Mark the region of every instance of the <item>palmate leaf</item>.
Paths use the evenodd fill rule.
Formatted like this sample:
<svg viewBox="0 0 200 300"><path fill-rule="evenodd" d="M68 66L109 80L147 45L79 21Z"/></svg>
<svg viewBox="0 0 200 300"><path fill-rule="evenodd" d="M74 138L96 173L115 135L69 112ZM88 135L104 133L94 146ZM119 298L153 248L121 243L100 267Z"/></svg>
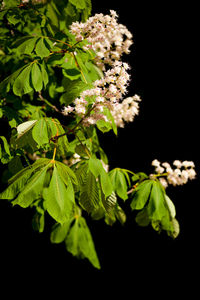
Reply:
<svg viewBox="0 0 200 300"><path fill-rule="evenodd" d="M145 180L135 189L133 195L133 199L131 203L131 208L139 210L143 208L147 202L149 198L153 182L152 180Z"/></svg>
<svg viewBox="0 0 200 300"><path fill-rule="evenodd" d="M133 194L133 199L131 203L131 207L134 211L134 209L143 209L136 215L136 222L141 226L146 226L151 224L154 229L159 232L163 230L167 231L168 235L173 236L174 230L173 222L175 214L175 208L173 204L166 194L164 189L161 184L158 180L145 180L137 186ZM173 237L177 236L175 233Z"/></svg>
<svg viewBox="0 0 200 300"><path fill-rule="evenodd" d="M19 195L23 200L24 189L25 189L27 184L34 174L38 173L40 171L45 169L50 164L50 160L48 159L42 158L38 160L34 163L34 164L23 169L11 178L8 182L9 185L6 190L1 193L0 195L0 199L14 200L16 198L15 203L15 204L19 204L16 200L17 200ZM37 178L35 178L33 182L31 182L35 184ZM26 188L26 192L29 192L28 188L27 190ZM23 193L21 197L20 193Z"/></svg>
<svg viewBox="0 0 200 300"><path fill-rule="evenodd" d="M68 234L65 240L66 247L69 252L74 256L78 257L79 258L86 258L90 261L93 266L99 269L100 269L100 265L99 260L97 256L93 240L91 234L91 233L84 218L82 217L78 217L75 221Z"/></svg>
<svg viewBox="0 0 200 300"><path fill-rule="evenodd" d="M12 143L15 148L20 148L30 146L35 150L49 143L51 138L55 137L59 135L65 134L63 127L57 119L47 118L40 118L42 119L36 120L27 121L17 126L17 133L12 139ZM61 156L65 156L68 150L69 145L68 140L66 135L65 135L57 140L57 153Z"/></svg>
<svg viewBox="0 0 200 300"><path fill-rule="evenodd" d="M17 199L12 202L13 206L17 204L24 208L25 208L31 205L33 201L37 199L42 196L43 189L44 187L44 183L46 178L46 174L48 170L51 166L50 162L49 164L43 167L36 172L35 173L27 182L26 185L20 193L17 198Z"/></svg>
<svg viewBox="0 0 200 300"><path fill-rule="evenodd" d="M59 223L63 223L70 219L74 207L75 201L74 190L71 178L75 181L75 174L66 166L61 167L62 163L53 161L49 159L41 158L35 162L32 166L25 168L12 177L9 181L9 186L5 191L0 194L0 199L5 199L12 200L12 204L15 205L17 204L24 208L29 206L38 199L44 199L45 203L45 208L52 217ZM57 163L59 167L57 169Z"/></svg>
<svg viewBox="0 0 200 300"><path fill-rule="evenodd" d="M34 90L37 91L41 91L44 85L45 89L47 85L49 80L45 62L44 61L41 65L37 60L34 61L29 63L25 65L3 80L0 84L0 91L3 95L4 94L8 93L12 86L13 93L17 96L21 97L26 94L28 94Z"/></svg>

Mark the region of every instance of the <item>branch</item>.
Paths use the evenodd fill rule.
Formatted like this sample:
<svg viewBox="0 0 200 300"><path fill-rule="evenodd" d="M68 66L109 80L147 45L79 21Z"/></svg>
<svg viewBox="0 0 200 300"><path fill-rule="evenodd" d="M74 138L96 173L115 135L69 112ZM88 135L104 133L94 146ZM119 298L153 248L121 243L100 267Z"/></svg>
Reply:
<svg viewBox="0 0 200 300"><path fill-rule="evenodd" d="M45 103L58 113L62 114L62 113L56 106L52 104L42 96L41 92L38 92L38 95L41 101L45 102Z"/></svg>

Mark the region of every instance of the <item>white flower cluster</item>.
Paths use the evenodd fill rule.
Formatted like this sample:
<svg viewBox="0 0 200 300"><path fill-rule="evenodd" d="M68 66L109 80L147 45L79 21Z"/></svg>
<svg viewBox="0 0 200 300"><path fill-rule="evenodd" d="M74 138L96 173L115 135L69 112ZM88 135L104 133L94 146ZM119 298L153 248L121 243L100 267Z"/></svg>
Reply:
<svg viewBox="0 0 200 300"><path fill-rule="evenodd" d="M104 77L94 82L92 89L83 91L78 98L75 99L73 105L70 105L64 108L63 113L66 116L72 112L83 118L82 125L87 126L94 125L99 120L109 121L105 115L105 106L109 109L113 117L115 122L118 127L124 127L124 122L130 122L134 120L135 115L137 115L139 111L139 105L140 97L136 95L123 100L124 95L127 93L127 89L130 79L130 75L128 71L130 68L128 64L119 60L123 53L129 53L129 48L132 43L132 35L125 26L117 23L117 15L115 11L110 11L111 15L96 14L95 16L88 19L86 23L82 23L76 22L71 25L71 31L76 37L77 41L81 41L86 38L88 42L88 47L92 48L97 54L96 64L104 71ZM87 115L87 109L89 104L93 105L90 114ZM106 66L112 66L109 70Z"/></svg>
<svg viewBox="0 0 200 300"><path fill-rule="evenodd" d="M155 168L155 172L160 175L162 176L166 175L166 179L163 177L159 178L160 181L162 185L166 188L168 185L168 183L173 185L173 186L186 184L189 180L195 179L196 175L195 169L194 171L195 166L193 161L185 161L181 162L180 160L175 160L173 163L174 168L172 168L170 164L167 162L162 163L162 164L156 159L152 161L152 166L156 167Z"/></svg>
<svg viewBox="0 0 200 300"><path fill-rule="evenodd" d="M124 25L118 24L117 20L117 16L116 11L110 10L110 15L96 14L88 19L85 23L73 22L70 28L71 33L75 35L78 42L87 39L88 44L84 49L93 49L97 55L96 60L96 64L103 70L105 70L105 65L112 65L114 61L119 60L123 53L129 54L130 50L129 49L133 43L132 39L132 35Z"/></svg>
<svg viewBox="0 0 200 300"><path fill-rule="evenodd" d="M138 115L139 111L139 103L137 102L141 101L141 99L138 95L134 95L136 96L125 98L122 103L117 103L112 107L111 112L114 118L117 127L124 127L124 121L127 122L131 122L133 121L135 116Z"/></svg>
<svg viewBox="0 0 200 300"><path fill-rule="evenodd" d="M113 116L117 126L124 127L124 121L133 121L135 115L138 114L138 101L140 101L139 96L129 97L122 101L123 95L127 94L127 88L130 78L130 76L127 71L129 67L127 63L117 61L113 64L113 68L108 70L104 74L104 78L97 80L93 83L94 88L87 90L83 91L80 95L80 97L74 100L74 106L68 106L64 108L63 113L65 116L74 111L78 116L83 117L85 114L89 103L88 98L95 97L93 104L94 108L92 112L88 117L84 119L83 123L85 126L89 126L92 124L96 124L97 121L101 119L108 121L106 116L103 113L104 107L108 107L110 110Z"/></svg>

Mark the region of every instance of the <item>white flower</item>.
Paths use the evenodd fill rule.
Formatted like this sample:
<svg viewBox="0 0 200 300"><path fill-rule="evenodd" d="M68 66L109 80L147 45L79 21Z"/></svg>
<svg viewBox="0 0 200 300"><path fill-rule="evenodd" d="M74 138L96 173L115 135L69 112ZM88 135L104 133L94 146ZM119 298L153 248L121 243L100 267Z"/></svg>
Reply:
<svg viewBox="0 0 200 300"><path fill-rule="evenodd" d="M160 165L160 162L156 159L152 161L151 165L157 167L161 166Z"/></svg>
<svg viewBox="0 0 200 300"><path fill-rule="evenodd" d="M156 173L161 174L163 173L165 169L163 167L159 166L155 169Z"/></svg>
<svg viewBox="0 0 200 300"><path fill-rule="evenodd" d="M173 165L177 167L177 168L181 168L182 166L182 164L180 160L175 160L173 163Z"/></svg>
<svg viewBox="0 0 200 300"><path fill-rule="evenodd" d="M64 108L62 112L62 114L66 116L70 113L74 111L74 107L73 107L69 105L70 106L64 107Z"/></svg>
<svg viewBox="0 0 200 300"><path fill-rule="evenodd" d="M168 184L166 179L162 177L160 178L159 179L160 182L164 188L167 188Z"/></svg>
<svg viewBox="0 0 200 300"><path fill-rule="evenodd" d="M195 170L191 168L191 169L188 170L188 175L189 179L195 179L196 175L196 174Z"/></svg>

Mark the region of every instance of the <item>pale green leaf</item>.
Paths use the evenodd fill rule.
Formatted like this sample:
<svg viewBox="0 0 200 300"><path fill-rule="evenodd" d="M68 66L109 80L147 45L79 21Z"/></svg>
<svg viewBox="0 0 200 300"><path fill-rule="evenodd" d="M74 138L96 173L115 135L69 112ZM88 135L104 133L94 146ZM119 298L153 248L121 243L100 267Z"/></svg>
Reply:
<svg viewBox="0 0 200 300"><path fill-rule="evenodd" d="M176 214L176 211L175 206L171 199L165 194L164 197L165 195L165 200L167 204L170 214L172 218L175 218Z"/></svg>
<svg viewBox="0 0 200 300"><path fill-rule="evenodd" d="M31 128L32 130L32 127L36 124L37 120L30 120L32 121L27 121L17 126L17 131L18 135L17 137L19 138L29 131Z"/></svg>

